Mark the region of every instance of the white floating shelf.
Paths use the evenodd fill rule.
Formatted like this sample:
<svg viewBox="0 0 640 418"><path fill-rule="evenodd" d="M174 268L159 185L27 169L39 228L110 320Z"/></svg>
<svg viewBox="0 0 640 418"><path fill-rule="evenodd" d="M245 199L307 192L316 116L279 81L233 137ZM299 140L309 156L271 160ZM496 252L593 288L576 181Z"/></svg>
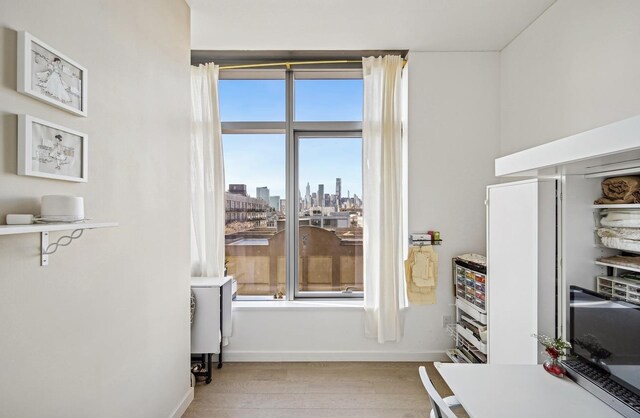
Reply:
<svg viewBox="0 0 640 418"><path fill-rule="evenodd" d="M19 225L0 225L0 235L8 235L32 233L77 230L102 228L111 227L118 227L118 222L95 222L67 223L53 223L41 224Z"/></svg>
<svg viewBox="0 0 640 418"><path fill-rule="evenodd" d="M56 252L59 247L67 246L74 240L80 237L84 230L112 227L118 227L118 222L92 222L64 223L32 224L28 225L0 225L0 235L12 235L34 233L41 233L41 265L44 266L48 265L48 256ZM49 242L49 232L55 232L57 231L72 231L71 235L66 235L62 237L56 242L50 245Z"/></svg>
<svg viewBox="0 0 640 418"><path fill-rule="evenodd" d="M594 209L640 209L640 204L601 204L599 205L592 205L593 210Z"/></svg>

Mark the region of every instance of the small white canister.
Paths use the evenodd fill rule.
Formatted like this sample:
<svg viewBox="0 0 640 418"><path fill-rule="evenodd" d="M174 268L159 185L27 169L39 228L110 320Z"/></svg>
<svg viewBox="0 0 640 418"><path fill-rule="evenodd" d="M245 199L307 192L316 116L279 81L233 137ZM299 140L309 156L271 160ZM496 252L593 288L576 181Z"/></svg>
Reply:
<svg viewBox="0 0 640 418"><path fill-rule="evenodd" d="M44 195L41 200L41 210L40 219L51 221L70 222L78 221L84 219L84 205L83 198L79 197L62 195Z"/></svg>

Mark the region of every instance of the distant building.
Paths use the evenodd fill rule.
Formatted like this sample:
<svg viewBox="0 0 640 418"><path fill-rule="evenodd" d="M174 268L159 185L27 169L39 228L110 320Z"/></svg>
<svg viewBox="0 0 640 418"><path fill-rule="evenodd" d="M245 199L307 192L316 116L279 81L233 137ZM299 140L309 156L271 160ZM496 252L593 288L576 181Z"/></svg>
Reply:
<svg viewBox="0 0 640 418"><path fill-rule="evenodd" d="M263 200L246 196L246 185L244 195L239 189L235 193L230 191L225 193L225 220L227 224L233 222L245 222L250 221L255 222L256 226L266 225L267 216L270 211L268 203Z"/></svg>
<svg viewBox="0 0 640 418"><path fill-rule="evenodd" d="M280 196L270 196L269 199L269 203L270 207L277 211L281 210L280 209Z"/></svg>
<svg viewBox="0 0 640 418"><path fill-rule="evenodd" d="M270 193L268 187L257 187L256 190L256 197L268 203L270 202L269 197L270 197Z"/></svg>
<svg viewBox="0 0 640 418"><path fill-rule="evenodd" d="M350 214L346 212L330 212L326 215L324 210L320 211L320 213L312 213L310 216L310 225L319 227L327 229L348 228L350 223Z"/></svg>
<svg viewBox="0 0 640 418"><path fill-rule="evenodd" d="M229 193L238 195L247 196L246 184L230 184L229 187Z"/></svg>
<svg viewBox="0 0 640 418"><path fill-rule="evenodd" d="M304 209L307 209L311 207L312 205L311 194L310 190L310 186L309 182L307 182L306 189L304 207Z"/></svg>
<svg viewBox="0 0 640 418"><path fill-rule="evenodd" d="M318 205L321 206L325 206L324 203L324 195L325 197L324 190L324 184L319 184L318 187L317 198L318 196Z"/></svg>
<svg viewBox="0 0 640 418"><path fill-rule="evenodd" d="M341 195L341 178L336 178L336 189L335 193L337 201L339 202L342 196Z"/></svg>

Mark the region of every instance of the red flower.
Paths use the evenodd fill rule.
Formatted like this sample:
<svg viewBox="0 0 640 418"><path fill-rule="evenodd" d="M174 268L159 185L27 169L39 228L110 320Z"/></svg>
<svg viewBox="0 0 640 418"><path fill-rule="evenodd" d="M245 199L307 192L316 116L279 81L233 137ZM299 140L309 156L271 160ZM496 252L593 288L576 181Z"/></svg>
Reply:
<svg viewBox="0 0 640 418"><path fill-rule="evenodd" d="M560 353L559 354L558 350L553 347L548 347L547 346L546 351L552 358L558 358Z"/></svg>

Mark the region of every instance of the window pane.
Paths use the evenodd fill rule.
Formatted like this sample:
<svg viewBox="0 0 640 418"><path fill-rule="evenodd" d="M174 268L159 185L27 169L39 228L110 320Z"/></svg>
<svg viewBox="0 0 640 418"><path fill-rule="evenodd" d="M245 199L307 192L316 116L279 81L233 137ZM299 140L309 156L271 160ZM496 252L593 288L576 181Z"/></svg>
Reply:
<svg viewBox="0 0 640 418"><path fill-rule="evenodd" d="M362 254L363 212L362 189L362 138L299 138L299 183L301 190L299 221L299 291L344 291L349 289L356 291L363 291L362 271L363 263Z"/></svg>
<svg viewBox="0 0 640 418"><path fill-rule="evenodd" d="M284 121L286 112L285 97L285 80L239 80L219 80L219 97L221 121L230 122L239 121Z"/></svg>
<svg viewBox="0 0 640 418"><path fill-rule="evenodd" d="M285 292L286 273L285 250L285 135L238 135L228 134L223 136L226 191L226 209L225 256L228 271L238 282L238 295L257 295L272 296L279 291Z"/></svg>
<svg viewBox="0 0 640 418"><path fill-rule="evenodd" d="M339 79L317 80L302 79L295 81L295 120L300 121L361 121L363 117L363 79Z"/></svg>

